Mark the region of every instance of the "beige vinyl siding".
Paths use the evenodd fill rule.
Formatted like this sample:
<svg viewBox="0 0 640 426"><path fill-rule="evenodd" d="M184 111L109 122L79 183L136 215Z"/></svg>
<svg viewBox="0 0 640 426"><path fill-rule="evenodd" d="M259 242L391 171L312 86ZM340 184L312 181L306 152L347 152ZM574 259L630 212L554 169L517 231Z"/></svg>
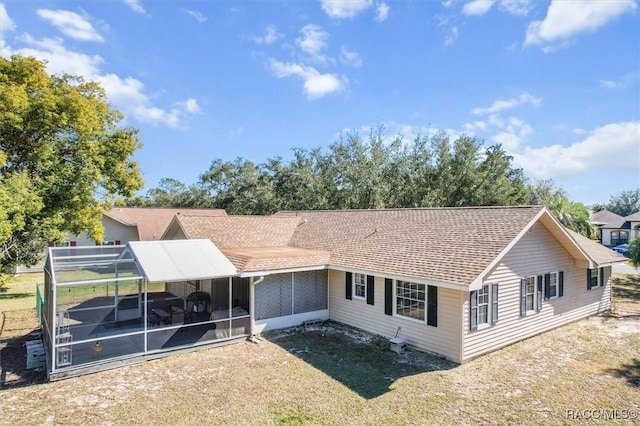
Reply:
<svg viewBox="0 0 640 426"><path fill-rule="evenodd" d="M103 241L120 241L123 245L130 241L138 241L139 239L136 226L127 226L107 216L103 215L102 218L102 224L104 228ZM83 233L79 235L69 235L68 237L69 241L76 241L78 246L88 246L95 245L95 240L91 239L87 233Z"/></svg>
<svg viewBox="0 0 640 426"><path fill-rule="evenodd" d="M167 234L165 235L163 239L168 240L188 239L183 231L179 226L175 225L174 221L171 228L167 230Z"/></svg>
<svg viewBox="0 0 640 426"><path fill-rule="evenodd" d="M475 331L469 331L469 293L465 294L463 331L464 337L464 347L463 360L467 360L559 326L610 309L610 286L611 267L605 268L605 285L587 291L587 273L585 268L574 267L574 260L539 222L522 238L484 280L485 284L499 283L499 323L485 326ZM523 318L520 314L520 280L525 277L542 275L556 271L564 271L564 296L553 299L543 299L542 312L531 312Z"/></svg>
<svg viewBox="0 0 640 426"><path fill-rule="evenodd" d="M368 305L366 300L355 298L348 300L345 296L345 272L330 269L329 276L329 315L330 319L386 337L394 337L397 330L401 326L399 337L406 339L407 343L421 349L440 354L455 361L459 361L461 338L461 291L454 290L438 287L438 327L433 327L423 323L385 314L385 278L376 275L374 285L374 305Z"/></svg>

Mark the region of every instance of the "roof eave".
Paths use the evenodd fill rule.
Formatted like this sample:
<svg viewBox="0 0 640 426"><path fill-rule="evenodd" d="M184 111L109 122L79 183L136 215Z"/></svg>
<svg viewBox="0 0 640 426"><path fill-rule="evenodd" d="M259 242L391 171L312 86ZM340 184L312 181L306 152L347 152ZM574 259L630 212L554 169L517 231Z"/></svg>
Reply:
<svg viewBox="0 0 640 426"><path fill-rule="evenodd" d="M111 219L126 226L133 227L138 225L135 223L125 221L114 215L107 212L103 212L103 215L106 216Z"/></svg>
<svg viewBox="0 0 640 426"><path fill-rule="evenodd" d="M250 277L268 276L277 274L297 272L314 271L328 269L330 265L324 264L319 265L305 266L291 268L271 269L265 270L243 271L239 271L239 277L243 278Z"/></svg>
<svg viewBox="0 0 640 426"><path fill-rule="evenodd" d="M340 271L358 273L366 275L382 276L386 278L397 280L409 281L421 284L431 285L439 287L462 291L468 291L468 286L463 284L429 279L423 277L403 275L396 274L362 269L329 264L328 268Z"/></svg>

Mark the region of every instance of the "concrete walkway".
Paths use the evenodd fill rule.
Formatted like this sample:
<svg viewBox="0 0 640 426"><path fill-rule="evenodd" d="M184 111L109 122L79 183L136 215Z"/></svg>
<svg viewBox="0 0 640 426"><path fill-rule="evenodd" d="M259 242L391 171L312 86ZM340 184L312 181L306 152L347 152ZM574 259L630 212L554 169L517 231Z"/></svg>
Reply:
<svg viewBox="0 0 640 426"><path fill-rule="evenodd" d="M624 274L636 274L640 273L640 268L635 268L631 266L624 263L619 263L621 264L616 264L612 265L612 271L613 273Z"/></svg>

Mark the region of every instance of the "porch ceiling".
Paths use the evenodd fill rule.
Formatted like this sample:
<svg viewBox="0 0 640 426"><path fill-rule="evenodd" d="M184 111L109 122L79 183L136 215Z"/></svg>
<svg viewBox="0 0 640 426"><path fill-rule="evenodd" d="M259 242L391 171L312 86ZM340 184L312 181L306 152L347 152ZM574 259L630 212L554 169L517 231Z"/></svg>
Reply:
<svg viewBox="0 0 640 426"><path fill-rule="evenodd" d="M225 277L237 275L237 270L219 249L208 238L198 240L169 240L128 242L131 252L144 276L151 282L170 282Z"/></svg>

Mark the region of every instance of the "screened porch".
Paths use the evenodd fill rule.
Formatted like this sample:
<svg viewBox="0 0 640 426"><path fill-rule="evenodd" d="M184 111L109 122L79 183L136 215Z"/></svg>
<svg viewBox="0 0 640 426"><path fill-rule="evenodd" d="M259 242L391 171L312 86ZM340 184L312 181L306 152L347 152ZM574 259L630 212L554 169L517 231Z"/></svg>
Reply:
<svg viewBox="0 0 640 426"><path fill-rule="evenodd" d="M247 337L251 331L249 279L237 278L235 268L209 240L191 240L187 241L158 241L130 243L126 246L50 247L45 270L42 315L43 328L48 356L49 377L53 379L76 375L159 356L166 352Z"/></svg>

